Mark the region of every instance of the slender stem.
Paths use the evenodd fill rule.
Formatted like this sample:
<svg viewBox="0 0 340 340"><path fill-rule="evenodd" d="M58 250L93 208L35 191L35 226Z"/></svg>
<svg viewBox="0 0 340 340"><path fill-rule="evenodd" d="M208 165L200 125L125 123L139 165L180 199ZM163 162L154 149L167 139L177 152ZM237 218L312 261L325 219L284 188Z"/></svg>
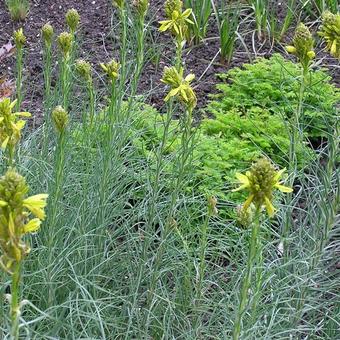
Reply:
<svg viewBox="0 0 340 340"><path fill-rule="evenodd" d="M11 304L10 308L11 322L11 340L15 340L19 339L19 321L20 313L19 296L20 274L20 262L16 262L12 277L11 292Z"/></svg>
<svg viewBox="0 0 340 340"><path fill-rule="evenodd" d="M237 340L240 338L242 327L242 319L248 303L248 293L251 283L252 274L254 266L256 262L257 257L259 256L258 251L259 253L258 241L260 226L260 207L257 207L255 218L254 222L252 226L252 231L249 250L247 262L246 274L243 280L240 295L240 302L235 321L233 330L232 339Z"/></svg>
<svg viewBox="0 0 340 340"><path fill-rule="evenodd" d="M22 102L22 83L23 63L23 48L18 47L17 52L17 56L16 65L17 69L16 82L16 96L17 100L16 107L15 107L17 112L20 111L21 106Z"/></svg>

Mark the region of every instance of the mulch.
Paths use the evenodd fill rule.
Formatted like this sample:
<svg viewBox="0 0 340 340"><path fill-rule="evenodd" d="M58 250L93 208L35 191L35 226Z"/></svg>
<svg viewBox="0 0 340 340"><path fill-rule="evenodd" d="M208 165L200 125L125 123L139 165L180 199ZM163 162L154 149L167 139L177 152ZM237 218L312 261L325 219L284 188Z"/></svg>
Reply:
<svg viewBox="0 0 340 340"><path fill-rule="evenodd" d="M57 35L65 29L64 16L69 8L76 8L81 16L80 45L79 56L90 61L99 74L98 63L110 60L118 51L116 34L113 28L117 23L115 18L112 14L112 7L109 0L32 0L29 15L24 23L13 23L5 6L4 1L0 2L0 16L1 20L0 37L0 47L10 41L14 30L23 27L27 40L24 76L25 101L22 108L31 111L38 125L42 112L43 83L42 64L42 50L40 32L42 26L48 21L52 24ZM199 46L187 46L183 56L187 72L193 72L196 76L195 89L197 94L199 107L203 108L209 100L209 94L216 92L215 85L218 81L217 73L225 72L230 68L243 65L258 56L269 57L273 52L285 53L283 45L275 44L268 40L264 42L258 42L253 31L252 22L245 22L239 31L243 32L244 45L239 40L236 44L236 50L231 64L227 66L220 62L218 33L217 28L212 17L207 38ZM148 35L147 49L149 54L155 50L160 56L159 61L155 62L151 57L146 64L139 85L139 93L148 94L147 102L158 108L162 107L165 90L160 81L164 66L171 64L174 57L174 45L169 35L158 32L158 21L163 19L163 0L151 0L149 17L148 16L151 35ZM339 85L340 79L339 65L337 61L323 52L318 52L316 62L328 66L335 82ZM15 61L13 57L0 62L0 77L5 75L13 79L14 75ZM279 18L284 18L284 11L279 11ZM286 40L291 39L292 29L287 35ZM318 25L314 25L316 30Z"/></svg>

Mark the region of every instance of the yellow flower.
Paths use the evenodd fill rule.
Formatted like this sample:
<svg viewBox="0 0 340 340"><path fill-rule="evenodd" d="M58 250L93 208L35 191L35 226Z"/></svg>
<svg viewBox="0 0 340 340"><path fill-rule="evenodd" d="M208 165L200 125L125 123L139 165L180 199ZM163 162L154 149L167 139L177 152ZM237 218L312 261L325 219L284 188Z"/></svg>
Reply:
<svg viewBox="0 0 340 340"><path fill-rule="evenodd" d="M120 66L119 62L115 61L116 60L111 60L110 62L105 64L103 63L100 64L101 67L107 75L110 80L114 82L115 81L119 78L119 72Z"/></svg>
<svg viewBox="0 0 340 340"><path fill-rule="evenodd" d="M258 210L263 206L265 206L267 213L271 217L275 214L275 209L272 203L273 197L273 190L277 189L285 193L289 193L293 191L293 189L282 185L281 178L286 169L276 171L273 165L265 158L264 158L257 161L246 174L236 173L236 177L242 186L232 191L239 191L245 189L250 193L248 197L243 205L243 209L248 210L252 202Z"/></svg>
<svg viewBox="0 0 340 340"><path fill-rule="evenodd" d="M340 59L340 13L334 14L328 11L322 14L322 24L320 32L318 32L321 37L323 37L327 45L327 48L332 56L336 58Z"/></svg>
<svg viewBox="0 0 340 340"><path fill-rule="evenodd" d="M12 111L16 103L15 99L12 103L9 98L5 98L0 101L0 145L3 150L6 150L7 147L10 147L13 151L21 136L21 131L25 125L25 121L20 119L18 121L18 117L29 117L32 115L27 112L17 112L13 113Z"/></svg>
<svg viewBox="0 0 340 340"><path fill-rule="evenodd" d="M63 107L59 105L52 111L52 119L56 129L59 133L63 133L65 130L68 124L69 118L69 116L67 112Z"/></svg>
<svg viewBox="0 0 340 340"><path fill-rule="evenodd" d="M26 38L23 32L23 30L21 27L20 29L14 32L14 38L15 44L18 49L22 48L24 46L26 42Z"/></svg>
<svg viewBox="0 0 340 340"><path fill-rule="evenodd" d="M39 230L42 221L45 217L44 207L45 208L48 194L42 194L26 197L29 188L26 183L25 178L20 175L13 169L9 169L4 176L0 177L0 247L2 255L0 258L0 265L7 273L12 274L12 266L22 260L29 252L30 248L23 240L23 236L28 233L32 233ZM37 217L30 219L30 213Z"/></svg>
<svg viewBox="0 0 340 340"><path fill-rule="evenodd" d="M303 67L307 68L311 60L315 57L315 53L313 50L314 40L308 28L301 22L297 27L293 39L293 44L286 47L287 52L296 55L296 56L303 66Z"/></svg>
<svg viewBox="0 0 340 340"><path fill-rule="evenodd" d="M180 101L184 103L189 109L193 109L196 106L197 100L195 93L190 84L195 78L194 74L189 74L184 79L183 75L184 71L182 66L179 71L174 67L165 67L161 81L167 85L168 85L172 88L167 95L164 100L167 101L173 97L178 97Z"/></svg>
<svg viewBox="0 0 340 340"><path fill-rule="evenodd" d="M47 202L46 202L48 195L46 194L39 194L26 198L23 202L23 206L27 208L29 210L37 217L41 220L45 220L45 214L44 209L46 206Z"/></svg>
<svg viewBox="0 0 340 340"><path fill-rule="evenodd" d="M192 15L192 9L188 9L183 12L180 12L176 10L173 11L170 19L161 21L159 22L161 26L160 26L159 30L162 32L169 30L177 36L181 41L185 40L185 36L187 29L187 23L192 24L194 23L188 18Z"/></svg>

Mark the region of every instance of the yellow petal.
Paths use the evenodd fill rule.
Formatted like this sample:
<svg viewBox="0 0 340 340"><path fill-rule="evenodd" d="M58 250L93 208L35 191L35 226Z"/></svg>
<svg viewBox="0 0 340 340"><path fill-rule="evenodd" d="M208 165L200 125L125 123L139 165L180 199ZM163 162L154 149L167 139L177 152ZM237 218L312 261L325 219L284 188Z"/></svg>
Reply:
<svg viewBox="0 0 340 340"><path fill-rule="evenodd" d="M10 105L10 109L12 110L15 106L17 102L17 99L13 101Z"/></svg>
<svg viewBox="0 0 340 340"><path fill-rule="evenodd" d="M282 192L286 193L290 193L293 192L293 189L289 187L281 185L281 184L278 183L273 186L278 189Z"/></svg>
<svg viewBox="0 0 340 340"><path fill-rule="evenodd" d="M247 176L240 173L236 173L235 176L240 182L241 183L246 184L244 185L248 185L250 184L249 179Z"/></svg>
<svg viewBox="0 0 340 340"><path fill-rule="evenodd" d="M266 197L265 198L265 204L266 210L270 218L271 217L274 215L275 211L275 209L270 200Z"/></svg>
<svg viewBox="0 0 340 340"><path fill-rule="evenodd" d="M254 198L254 194L250 194L252 195L249 195L247 199L243 205L243 209L245 209L247 211Z"/></svg>
<svg viewBox="0 0 340 340"><path fill-rule="evenodd" d="M0 207L4 207L8 205L8 203L6 201L0 200Z"/></svg>
<svg viewBox="0 0 340 340"><path fill-rule="evenodd" d="M30 233L36 232L40 228L41 222L39 218L35 218L31 220L25 225L24 224L23 230L23 234Z"/></svg>
<svg viewBox="0 0 340 340"><path fill-rule="evenodd" d="M9 215L8 228L10 236L14 238L15 236L15 226L12 214L11 212Z"/></svg>
<svg viewBox="0 0 340 340"><path fill-rule="evenodd" d="M278 171L277 171L276 175L275 175L273 180L276 182L278 182L280 178L281 178L283 174L286 170L286 168L284 168L282 169Z"/></svg>
<svg viewBox="0 0 340 340"><path fill-rule="evenodd" d="M189 82L188 83L192 82L195 78L195 75L193 74L189 74L185 79L185 81Z"/></svg>
<svg viewBox="0 0 340 340"><path fill-rule="evenodd" d="M5 150L9 141L9 137L7 137L3 142L1 145L1 147L4 151Z"/></svg>
<svg viewBox="0 0 340 340"><path fill-rule="evenodd" d="M193 9L189 8L187 9L182 13L182 17L186 18L190 16L192 12L192 10Z"/></svg>
<svg viewBox="0 0 340 340"><path fill-rule="evenodd" d="M27 117L31 117L31 113L27 112L18 112L14 114L17 116Z"/></svg>
<svg viewBox="0 0 340 340"><path fill-rule="evenodd" d="M0 124L4 119L4 117L0 117Z"/></svg>

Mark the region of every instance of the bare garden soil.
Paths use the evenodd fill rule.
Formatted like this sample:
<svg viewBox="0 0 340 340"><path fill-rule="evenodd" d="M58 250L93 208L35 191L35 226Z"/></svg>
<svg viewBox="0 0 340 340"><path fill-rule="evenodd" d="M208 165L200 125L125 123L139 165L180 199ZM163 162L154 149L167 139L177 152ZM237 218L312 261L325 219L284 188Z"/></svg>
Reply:
<svg viewBox="0 0 340 340"><path fill-rule="evenodd" d="M98 74L101 74L98 64L109 60L118 55L117 30L118 21L112 14L111 0L32 0L29 15L24 23L15 23L11 20L4 1L0 1L0 47L10 41L14 30L23 27L27 40L24 75L24 84L25 98L23 109L30 110L34 117L34 124L39 124L42 111L43 83L42 50L40 32L42 26L48 21L52 24L57 35L65 29L64 16L67 10L71 8L77 9L81 16L81 27L78 38L79 44L78 57L89 60ZM207 38L198 46L190 45L186 47L184 58L187 72L193 72L196 76L195 88L201 109L209 101L209 94L216 92L215 85L218 81L217 73L225 72L230 68L241 65L252 60L257 56L268 57L275 52L285 53L283 45L277 43L273 44L269 39L263 42L257 42L252 21L244 20L240 31L245 43L237 42L235 55L230 65L225 65L220 61L219 52L218 30L212 17ZM174 54L173 42L168 34L160 34L158 21L163 19L163 0L151 0L148 22L151 34L147 35L146 58L147 62L140 81L138 92L147 95L147 102L158 108L162 106L164 95L164 88L159 81L161 77L164 66L171 64ZM339 85L340 75L338 62L323 52L319 45L316 64L327 65L334 81ZM5 76L10 79L14 78L15 61L13 56L0 62L0 78ZM278 10L278 17L284 18L284 7L282 11ZM285 39L289 41L294 26ZM317 22L312 28L317 30Z"/></svg>

